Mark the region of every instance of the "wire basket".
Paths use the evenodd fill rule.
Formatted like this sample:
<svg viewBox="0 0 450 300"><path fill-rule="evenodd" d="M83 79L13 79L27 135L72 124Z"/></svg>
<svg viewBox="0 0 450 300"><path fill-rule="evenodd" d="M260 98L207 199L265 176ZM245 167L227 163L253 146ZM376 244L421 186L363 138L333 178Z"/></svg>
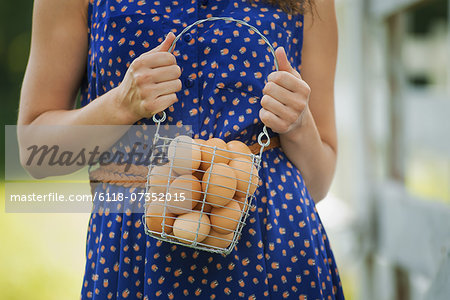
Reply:
<svg viewBox="0 0 450 300"><path fill-rule="evenodd" d="M259 153L255 154L244 144L238 141L225 142L217 138L213 138L206 141L183 135L173 138L160 135L161 124L166 120L166 115L163 111L161 116L154 115L153 120L157 126L153 142L146 184L147 201L143 221L146 234L163 241L226 255L233 250L239 239L255 197L254 193L259 184L258 172L260 168L262 153L271 142L265 125L258 137ZM214 17L198 21L185 28L175 39L169 50L171 52L175 44L182 35L193 27L203 22L221 20L236 22L248 27L260 36L266 42L274 57L275 51L265 36L254 27L243 21L227 17ZM275 66L278 71L278 64L275 58Z"/></svg>

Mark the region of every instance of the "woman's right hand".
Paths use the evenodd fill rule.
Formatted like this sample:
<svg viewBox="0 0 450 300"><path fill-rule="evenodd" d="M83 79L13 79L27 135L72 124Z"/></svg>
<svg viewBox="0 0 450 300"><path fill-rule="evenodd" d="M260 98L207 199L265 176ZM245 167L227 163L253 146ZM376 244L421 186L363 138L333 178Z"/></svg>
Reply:
<svg viewBox="0 0 450 300"><path fill-rule="evenodd" d="M181 69L177 64L175 56L168 51L175 38L174 34L170 32L159 46L143 54L133 61L127 71L121 84L117 87L115 100L118 108L126 114L126 118L131 124L143 118L149 118L155 114L164 110L177 101L177 97L175 93L181 90L182 84L179 78L181 75Z"/></svg>
<svg viewBox="0 0 450 300"><path fill-rule="evenodd" d="M110 147L137 121L144 117L148 117L165 109L177 101L175 93L181 89L180 70L173 55L168 51L175 38L174 33L169 33L163 43L154 49L142 55L132 62L119 85L95 99L90 99L89 103L80 108L74 109L82 81L86 75L86 65L89 55L89 41L86 37L88 22L88 1L38 0L34 4L32 39L29 59L21 91L18 121L18 132L20 159L25 169L36 178L68 174L81 168L83 164L66 165L28 162L30 155L30 146L41 145L50 147L55 145L74 154L87 149L94 149L99 152L110 151ZM104 125L126 125L128 126L85 127L89 126ZM90 83L95 87L95 80Z"/></svg>

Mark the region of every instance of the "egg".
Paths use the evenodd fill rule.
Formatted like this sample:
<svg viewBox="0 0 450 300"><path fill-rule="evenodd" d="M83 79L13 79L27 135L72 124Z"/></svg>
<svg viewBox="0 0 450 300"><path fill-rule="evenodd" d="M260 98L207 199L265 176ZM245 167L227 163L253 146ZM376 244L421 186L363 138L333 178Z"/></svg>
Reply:
<svg viewBox="0 0 450 300"><path fill-rule="evenodd" d="M194 143L201 145L203 145L206 141L202 139L196 138L197 139L193 139Z"/></svg>
<svg viewBox="0 0 450 300"><path fill-rule="evenodd" d="M167 185L171 183L174 179L175 175L171 170L169 165L165 163L165 165L158 166L154 166L152 169L150 173L149 179L149 183L151 191L151 193L166 193Z"/></svg>
<svg viewBox="0 0 450 300"><path fill-rule="evenodd" d="M199 168L202 157L201 154L201 150L200 146L194 144L193 145L194 141L191 137L182 135L175 138L170 144L168 150L168 155L169 159L173 165L173 171L180 175L188 174L192 174L193 171Z"/></svg>
<svg viewBox="0 0 450 300"><path fill-rule="evenodd" d="M213 229L219 233L224 234L228 234L236 230L239 221L241 217L242 212L239 204L235 201L231 201L224 207L215 207L211 210L210 219Z"/></svg>
<svg viewBox="0 0 450 300"><path fill-rule="evenodd" d="M169 191L167 205L168 203L168 209L171 213L178 214L186 213L192 210L193 208L201 198L202 194L201 189L201 185L197 178L192 175L181 175L174 180L169 187Z"/></svg>
<svg viewBox="0 0 450 300"><path fill-rule="evenodd" d="M234 170L226 164L220 163L218 164L213 164L205 173L202 180L202 188L203 192L206 192L206 201L213 206L225 206L233 197L235 193L237 182Z"/></svg>
<svg viewBox="0 0 450 300"><path fill-rule="evenodd" d="M207 170L210 166L214 155L214 163L228 163L229 159L229 155L227 151L227 144L222 140L218 138L213 138L204 142L203 146L201 148L201 159L202 161L200 167L201 170ZM217 149L214 151L214 147Z"/></svg>
<svg viewBox="0 0 450 300"><path fill-rule="evenodd" d="M230 152L229 151L228 155L231 159L240 157L243 158L251 159L251 157L252 153L250 149L247 145L240 141L234 140L231 141L227 143L227 148Z"/></svg>
<svg viewBox="0 0 450 300"><path fill-rule="evenodd" d="M197 236L197 242L202 242L206 238L210 231L210 220L206 214L202 214L199 212L195 211L190 213L189 213L178 216L175 221L173 227L173 233L175 237L177 237L180 242L184 243L189 244L194 241ZM198 229L198 235L196 234Z"/></svg>
<svg viewBox="0 0 450 300"><path fill-rule="evenodd" d="M253 194L258 186L259 182L258 171L255 165L248 159L237 158L230 161L229 165L234 171L237 179L236 194L237 197L245 197L248 189L249 196Z"/></svg>
<svg viewBox="0 0 450 300"><path fill-rule="evenodd" d="M159 202L149 202L151 203L147 206L145 219L146 221L146 225L149 230L161 233L163 232L162 225L164 219L164 232L168 234L172 231L172 229L175 219L175 215L171 213L166 209L164 214L164 204Z"/></svg>
<svg viewBox="0 0 450 300"><path fill-rule="evenodd" d="M203 207L203 212L208 213L210 213L212 208L211 204L205 203ZM201 202L198 202L196 206L195 205L194 210L196 210L201 211L203 203L203 201L199 201Z"/></svg>
<svg viewBox="0 0 450 300"><path fill-rule="evenodd" d="M241 209L241 210L245 212L247 210L248 202L245 197L239 197L235 196L233 200L237 202L239 205Z"/></svg>
<svg viewBox="0 0 450 300"><path fill-rule="evenodd" d="M201 243L211 246L219 248L227 248L231 243L233 239L234 233L232 232L228 234L221 234L216 231L212 229L211 229L207 238Z"/></svg>

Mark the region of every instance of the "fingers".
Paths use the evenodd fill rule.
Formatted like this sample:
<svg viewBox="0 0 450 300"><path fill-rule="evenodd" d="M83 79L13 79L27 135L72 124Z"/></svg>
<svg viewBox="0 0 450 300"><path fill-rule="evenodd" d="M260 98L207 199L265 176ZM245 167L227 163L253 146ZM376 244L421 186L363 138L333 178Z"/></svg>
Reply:
<svg viewBox="0 0 450 300"><path fill-rule="evenodd" d="M157 83L173 80L179 78L181 75L181 70L177 64L175 56L171 53L167 52L176 37L172 32L169 32L164 41L157 47L143 54L133 61L130 67L130 72L134 74L139 84L142 81ZM152 72L148 72L148 69L152 69Z"/></svg>
<svg viewBox="0 0 450 300"><path fill-rule="evenodd" d="M163 111L168 107L172 105L178 100L176 95L177 94L174 93L166 95L160 96L155 99L142 102L142 109L144 112L144 116L146 117L150 117L155 114L159 112Z"/></svg>
<svg viewBox="0 0 450 300"><path fill-rule="evenodd" d="M171 46L176 37L173 32L169 32L166 36L165 40L159 45L153 49L148 52L148 53L163 52L167 52Z"/></svg>
<svg viewBox="0 0 450 300"><path fill-rule="evenodd" d="M294 75L293 74L286 71L278 71L270 74L269 74L268 78L267 78L269 82L273 82L285 88L294 93L301 90L301 89L305 87L303 80L299 80L299 78Z"/></svg>
<svg viewBox="0 0 450 300"><path fill-rule="evenodd" d="M278 47L275 52L275 55L277 59L280 72L281 71L285 71L290 72L292 68L289 62L284 48L282 47Z"/></svg>
<svg viewBox="0 0 450 300"><path fill-rule="evenodd" d="M145 87L144 90L144 95L142 95L146 98L155 98L160 96L167 95L178 92L181 90L182 86L181 80L177 79L175 80L167 81L156 84L151 84Z"/></svg>
<svg viewBox="0 0 450 300"><path fill-rule="evenodd" d="M141 66L145 66L149 68L155 68L165 66L173 65L177 63L175 56L171 53L167 52L171 46L176 37L172 32L168 33L164 41L160 45L153 49L143 54L134 61Z"/></svg>
<svg viewBox="0 0 450 300"><path fill-rule="evenodd" d="M274 131L280 133L285 133L295 128L301 124L302 115L308 103L311 91L309 86L302 79L300 75L290 64L284 49L280 47L275 52L279 66L279 71L271 73L268 77L268 81L263 90L264 95L261 100L261 104L260 117L263 123Z"/></svg>
<svg viewBox="0 0 450 300"><path fill-rule="evenodd" d="M141 117L150 117L156 113L160 112L164 110L171 105L177 101L177 97L176 92L181 91L181 81L179 79L175 80L167 81L156 84L150 84L142 88L141 92L142 99L139 103L139 109Z"/></svg>
<svg viewBox="0 0 450 300"><path fill-rule="evenodd" d="M261 100L261 104L264 109L272 113L281 119L285 120L286 121L290 124L295 122L296 121L298 117L298 113L295 112L295 111L268 95L264 95Z"/></svg>
<svg viewBox="0 0 450 300"><path fill-rule="evenodd" d="M302 80L294 77L293 75L283 71L281 72L276 72L269 75L269 81L266 85L263 90L263 95L268 95L297 112L304 110L304 103L308 101L311 91L311 90L308 84Z"/></svg>
<svg viewBox="0 0 450 300"><path fill-rule="evenodd" d="M155 101L160 103L167 107L171 105L177 101L178 99L176 94L175 93L171 93L173 94L163 95L158 97Z"/></svg>
<svg viewBox="0 0 450 300"><path fill-rule="evenodd" d="M154 73L153 79L155 83L159 83L178 79L181 75L181 68L177 65L171 65L169 66L165 66L154 70L153 69Z"/></svg>
<svg viewBox="0 0 450 300"><path fill-rule="evenodd" d="M284 133L288 131L289 129L289 124L284 120L278 116L271 112L263 108L259 111L259 116L261 120L266 126L271 128L274 132L280 133Z"/></svg>
<svg viewBox="0 0 450 300"><path fill-rule="evenodd" d="M130 115L138 117L149 117L156 113L164 110L171 105L177 100L176 92L180 91L182 87L182 82L178 79L181 75L181 70L177 63L175 56L168 51L176 38L174 34L170 32L159 46L143 54L133 61L128 69L122 82L119 86L120 90L118 93L117 101L120 107L129 112Z"/></svg>
<svg viewBox="0 0 450 300"><path fill-rule="evenodd" d="M136 68L146 67L147 68L156 68L165 66L176 65L177 63L176 59L174 55L168 52L160 52L152 53L148 52L143 54L132 63L132 65Z"/></svg>
<svg viewBox="0 0 450 300"><path fill-rule="evenodd" d="M263 90L263 95L268 95L275 99L276 99L285 105L289 105L292 101L293 97L294 99L296 95L287 89L275 83L276 82L269 81L265 86Z"/></svg>
<svg viewBox="0 0 450 300"><path fill-rule="evenodd" d="M287 57L287 55L284 48L282 47L278 47L275 52L275 55L277 59L279 68L279 71L284 71L291 72L293 68L292 68L290 63Z"/></svg>
<svg viewBox="0 0 450 300"><path fill-rule="evenodd" d="M132 63L137 67L141 67L143 66L151 68L155 68L159 67L172 65L177 63L175 56L171 53L167 52L170 48L172 44L176 37L171 31L166 37L164 41L158 46L151 50L143 54Z"/></svg>
<svg viewBox="0 0 450 300"><path fill-rule="evenodd" d="M182 87L182 83L181 80L177 79L176 80L168 81L157 84L155 89L157 93L158 96L160 96L178 92L180 91Z"/></svg>
<svg viewBox="0 0 450 300"><path fill-rule="evenodd" d="M290 63L284 48L282 47L278 47L275 52L275 55L277 59L279 67L279 71L285 71L289 73L290 73L298 78L301 78L300 74L292 67Z"/></svg>

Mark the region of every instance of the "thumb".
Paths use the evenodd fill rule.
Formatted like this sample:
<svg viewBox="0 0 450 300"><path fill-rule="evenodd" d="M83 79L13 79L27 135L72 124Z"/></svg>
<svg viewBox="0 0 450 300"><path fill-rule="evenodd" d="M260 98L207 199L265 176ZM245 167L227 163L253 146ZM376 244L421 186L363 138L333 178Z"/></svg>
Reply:
<svg viewBox="0 0 450 300"><path fill-rule="evenodd" d="M279 71L285 71L290 73L298 77L300 76L298 72L294 69L292 67L288 59L284 48L282 47L278 47L275 52L275 55L277 59L279 67Z"/></svg>
<svg viewBox="0 0 450 300"><path fill-rule="evenodd" d="M160 52L167 52L170 48L172 44L176 37L173 32L169 32L166 36L165 40L159 45L148 52L151 52L149 53Z"/></svg>

